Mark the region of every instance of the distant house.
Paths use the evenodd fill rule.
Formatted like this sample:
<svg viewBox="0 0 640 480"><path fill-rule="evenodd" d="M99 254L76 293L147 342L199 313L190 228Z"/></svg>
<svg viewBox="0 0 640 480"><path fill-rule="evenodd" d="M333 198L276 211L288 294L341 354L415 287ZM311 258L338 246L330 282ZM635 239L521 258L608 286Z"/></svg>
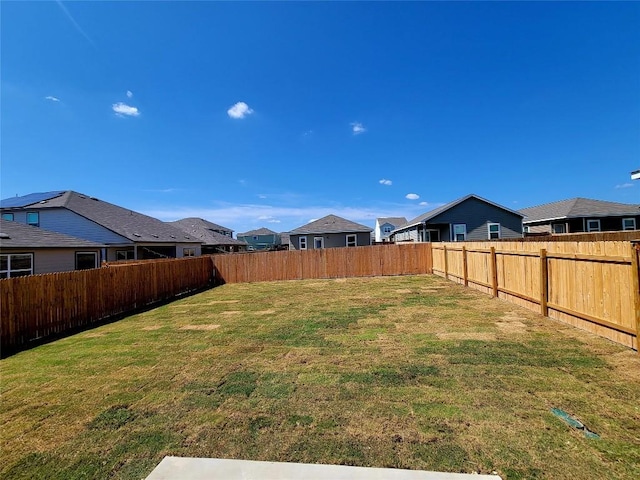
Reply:
<svg viewBox="0 0 640 480"><path fill-rule="evenodd" d="M347 247L371 245L371 228L345 219L334 215L329 215L317 220L309 223L293 230L289 232L290 240L290 248L296 250L317 249L339 247Z"/></svg>
<svg viewBox="0 0 640 480"><path fill-rule="evenodd" d="M376 222L374 230L374 242L384 242L389 240L389 236L392 231L407 223L407 219L404 217L382 217L376 219Z"/></svg>
<svg viewBox="0 0 640 480"><path fill-rule="evenodd" d="M519 210L525 217L523 222L526 233L549 233L554 234L584 232L619 231L640 229L640 204L627 204L582 198L573 198L565 200L549 203Z"/></svg>
<svg viewBox="0 0 640 480"><path fill-rule="evenodd" d="M238 240L246 242L248 246L247 250L271 250L277 248L281 242L280 235L272 230L265 228L261 228L259 229L253 230L243 233L239 233L237 236Z"/></svg>
<svg viewBox="0 0 640 480"><path fill-rule="evenodd" d="M247 243L233 238L233 230L216 224L200 218L191 217L172 222L166 222L183 231L192 237L198 239L202 242L201 249L202 254L212 254L216 253L245 251L247 248Z"/></svg>
<svg viewBox="0 0 640 480"><path fill-rule="evenodd" d="M53 191L0 200L0 211L3 219L13 221L72 236L105 245L101 252L100 261L105 260L109 261L133 259L170 258L188 256L199 256L201 252L201 241L170 225L155 218L73 191Z"/></svg>
<svg viewBox="0 0 640 480"><path fill-rule="evenodd" d="M524 215L473 194L470 194L419 216L411 220L391 233L390 238L397 242L407 241L428 242L478 240L486 240L522 237L522 219Z"/></svg>
<svg viewBox="0 0 640 480"><path fill-rule="evenodd" d="M0 220L0 278L4 278L96 268L100 266L101 251L105 245L59 233L45 230L38 227L19 223L14 221Z"/></svg>

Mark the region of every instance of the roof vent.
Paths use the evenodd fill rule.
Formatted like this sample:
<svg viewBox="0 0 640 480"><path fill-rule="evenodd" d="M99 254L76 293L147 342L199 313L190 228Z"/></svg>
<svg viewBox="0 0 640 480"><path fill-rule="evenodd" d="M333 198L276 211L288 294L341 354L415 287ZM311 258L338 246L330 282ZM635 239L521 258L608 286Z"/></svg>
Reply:
<svg viewBox="0 0 640 480"><path fill-rule="evenodd" d="M159 238L159 236L155 234L151 234L151 236L155 238Z"/></svg>
<svg viewBox="0 0 640 480"><path fill-rule="evenodd" d="M90 197L91 199L95 201L99 201L99 199L95 197Z"/></svg>
<svg viewBox="0 0 640 480"><path fill-rule="evenodd" d="M133 235L137 237L141 237L141 235L137 233L133 233Z"/></svg>
<svg viewBox="0 0 640 480"><path fill-rule="evenodd" d="M5 239L9 239L10 237L7 233L1 232L0 233L0 238Z"/></svg>
<svg viewBox="0 0 640 480"><path fill-rule="evenodd" d="M170 235L171 238L175 239L176 237L174 235Z"/></svg>

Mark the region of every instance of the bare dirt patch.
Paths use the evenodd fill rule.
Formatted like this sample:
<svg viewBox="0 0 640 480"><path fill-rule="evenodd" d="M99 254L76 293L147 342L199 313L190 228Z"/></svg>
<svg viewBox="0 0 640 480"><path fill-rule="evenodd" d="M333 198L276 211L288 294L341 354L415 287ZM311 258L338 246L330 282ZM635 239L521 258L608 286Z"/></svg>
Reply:
<svg viewBox="0 0 640 480"><path fill-rule="evenodd" d="M147 331L152 331L157 330L163 327L159 325L149 325L151 326L146 326L141 329Z"/></svg>
<svg viewBox="0 0 640 480"><path fill-rule="evenodd" d="M260 311L252 312L257 315L267 315L274 314L275 312L275 310L261 310L263 311Z"/></svg>
<svg viewBox="0 0 640 480"><path fill-rule="evenodd" d="M490 332L470 332L456 332L436 333L436 338L444 340L467 340L490 341L494 341L497 339L495 334Z"/></svg>
<svg viewBox="0 0 640 480"><path fill-rule="evenodd" d="M203 325L187 325L180 327L180 330L189 330L206 331L215 330L219 328L221 326L218 324L207 324Z"/></svg>
<svg viewBox="0 0 640 480"><path fill-rule="evenodd" d="M237 310L232 310L228 311L220 312L221 315L234 315L242 313L241 311Z"/></svg>

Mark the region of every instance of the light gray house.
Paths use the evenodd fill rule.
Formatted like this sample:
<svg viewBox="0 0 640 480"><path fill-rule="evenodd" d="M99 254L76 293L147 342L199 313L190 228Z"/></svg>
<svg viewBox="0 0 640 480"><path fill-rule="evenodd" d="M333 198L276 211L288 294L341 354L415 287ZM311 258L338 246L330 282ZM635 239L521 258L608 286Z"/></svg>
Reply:
<svg viewBox="0 0 640 480"><path fill-rule="evenodd" d="M595 232L636 230L640 229L640 204L627 204L582 198L574 198L541 205L520 210L525 217L523 221L525 233L550 233L554 234L584 232Z"/></svg>
<svg viewBox="0 0 640 480"><path fill-rule="evenodd" d="M170 225L155 218L73 191L53 191L0 200L0 211L3 219L13 221L72 236L105 245L101 252L100 261L105 260L109 261L135 259L172 258L187 256L199 256L201 252L201 241Z"/></svg>
<svg viewBox="0 0 640 480"><path fill-rule="evenodd" d="M522 224L523 214L507 208L473 194L470 194L419 216L411 220L391 233L390 238L396 242L408 241L427 242L479 240L488 240L512 238L522 238Z"/></svg>
<svg viewBox="0 0 640 480"><path fill-rule="evenodd" d="M189 235L200 240L202 243L201 250L202 254L210 254L232 252L246 251L248 243L232 238L233 230L216 224L200 218L191 217L168 223L173 226L180 229Z"/></svg>
<svg viewBox="0 0 640 480"><path fill-rule="evenodd" d="M13 221L0 220L0 278L7 278L21 276L87 269L99 267L101 251L105 245L59 233L45 230Z"/></svg>
<svg viewBox="0 0 640 480"><path fill-rule="evenodd" d="M329 215L297 228L289 232L290 238L290 249L295 250L317 249L328 248L362 246L371 245L371 233L373 229L364 225L359 224L334 215Z"/></svg>
<svg viewBox="0 0 640 480"><path fill-rule="evenodd" d="M238 240L246 242L248 250L272 250L277 248L281 243L280 234L267 228L260 228L243 233L239 233L237 236Z"/></svg>
<svg viewBox="0 0 640 480"><path fill-rule="evenodd" d="M375 233L374 240L376 242L384 242L389 241L389 236L392 231L407 223L407 219L404 217L382 217L376 219L376 222L374 232Z"/></svg>

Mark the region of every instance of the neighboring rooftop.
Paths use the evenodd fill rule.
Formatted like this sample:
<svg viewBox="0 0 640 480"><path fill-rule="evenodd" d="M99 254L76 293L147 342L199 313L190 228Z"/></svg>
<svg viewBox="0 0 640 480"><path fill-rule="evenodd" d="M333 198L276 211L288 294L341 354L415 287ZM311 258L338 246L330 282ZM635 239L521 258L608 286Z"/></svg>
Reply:
<svg viewBox="0 0 640 480"><path fill-rule="evenodd" d="M98 243L68 235L42 229L38 227L27 225L21 223L0 219L0 249L5 248L59 248L63 247L74 248L100 248L105 246Z"/></svg>
<svg viewBox="0 0 640 480"><path fill-rule="evenodd" d="M134 242L163 242L200 243L200 241L186 234L185 232L155 218L118 206L78 192L68 190L37 193L0 200L0 207L4 210L45 209L64 208L74 212Z"/></svg>
<svg viewBox="0 0 640 480"><path fill-rule="evenodd" d="M172 222L167 223L183 231L189 235L201 241L206 245L238 245L247 246L246 242L235 239L230 236L219 233L219 231L225 231L232 232L232 230L200 218L191 217Z"/></svg>
<svg viewBox="0 0 640 480"><path fill-rule="evenodd" d="M567 218L598 217L636 215L640 215L640 205L636 204L627 204L597 200L577 197L579 198L574 198L522 209L519 211L525 216L524 223Z"/></svg>
<svg viewBox="0 0 640 480"><path fill-rule="evenodd" d="M240 237L264 235L278 235L276 234L278 233L271 230L265 227L261 228L242 233L238 233L237 236Z"/></svg>
<svg viewBox="0 0 640 480"><path fill-rule="evenodd" d="M377 219L379 225L384 225L382 224L388 223L394 226L398 227L407 223L407 219L404 217L381 217Z"/></svg>
<svg viewBox="0 0 640 480"><path fill-rule="evenodd" d="M290 235L309 234L345 233L358 232L371 232L373 229L364 225L351 221L335 215L327 215L327 216L297 228L289 232Z"/></svg>

